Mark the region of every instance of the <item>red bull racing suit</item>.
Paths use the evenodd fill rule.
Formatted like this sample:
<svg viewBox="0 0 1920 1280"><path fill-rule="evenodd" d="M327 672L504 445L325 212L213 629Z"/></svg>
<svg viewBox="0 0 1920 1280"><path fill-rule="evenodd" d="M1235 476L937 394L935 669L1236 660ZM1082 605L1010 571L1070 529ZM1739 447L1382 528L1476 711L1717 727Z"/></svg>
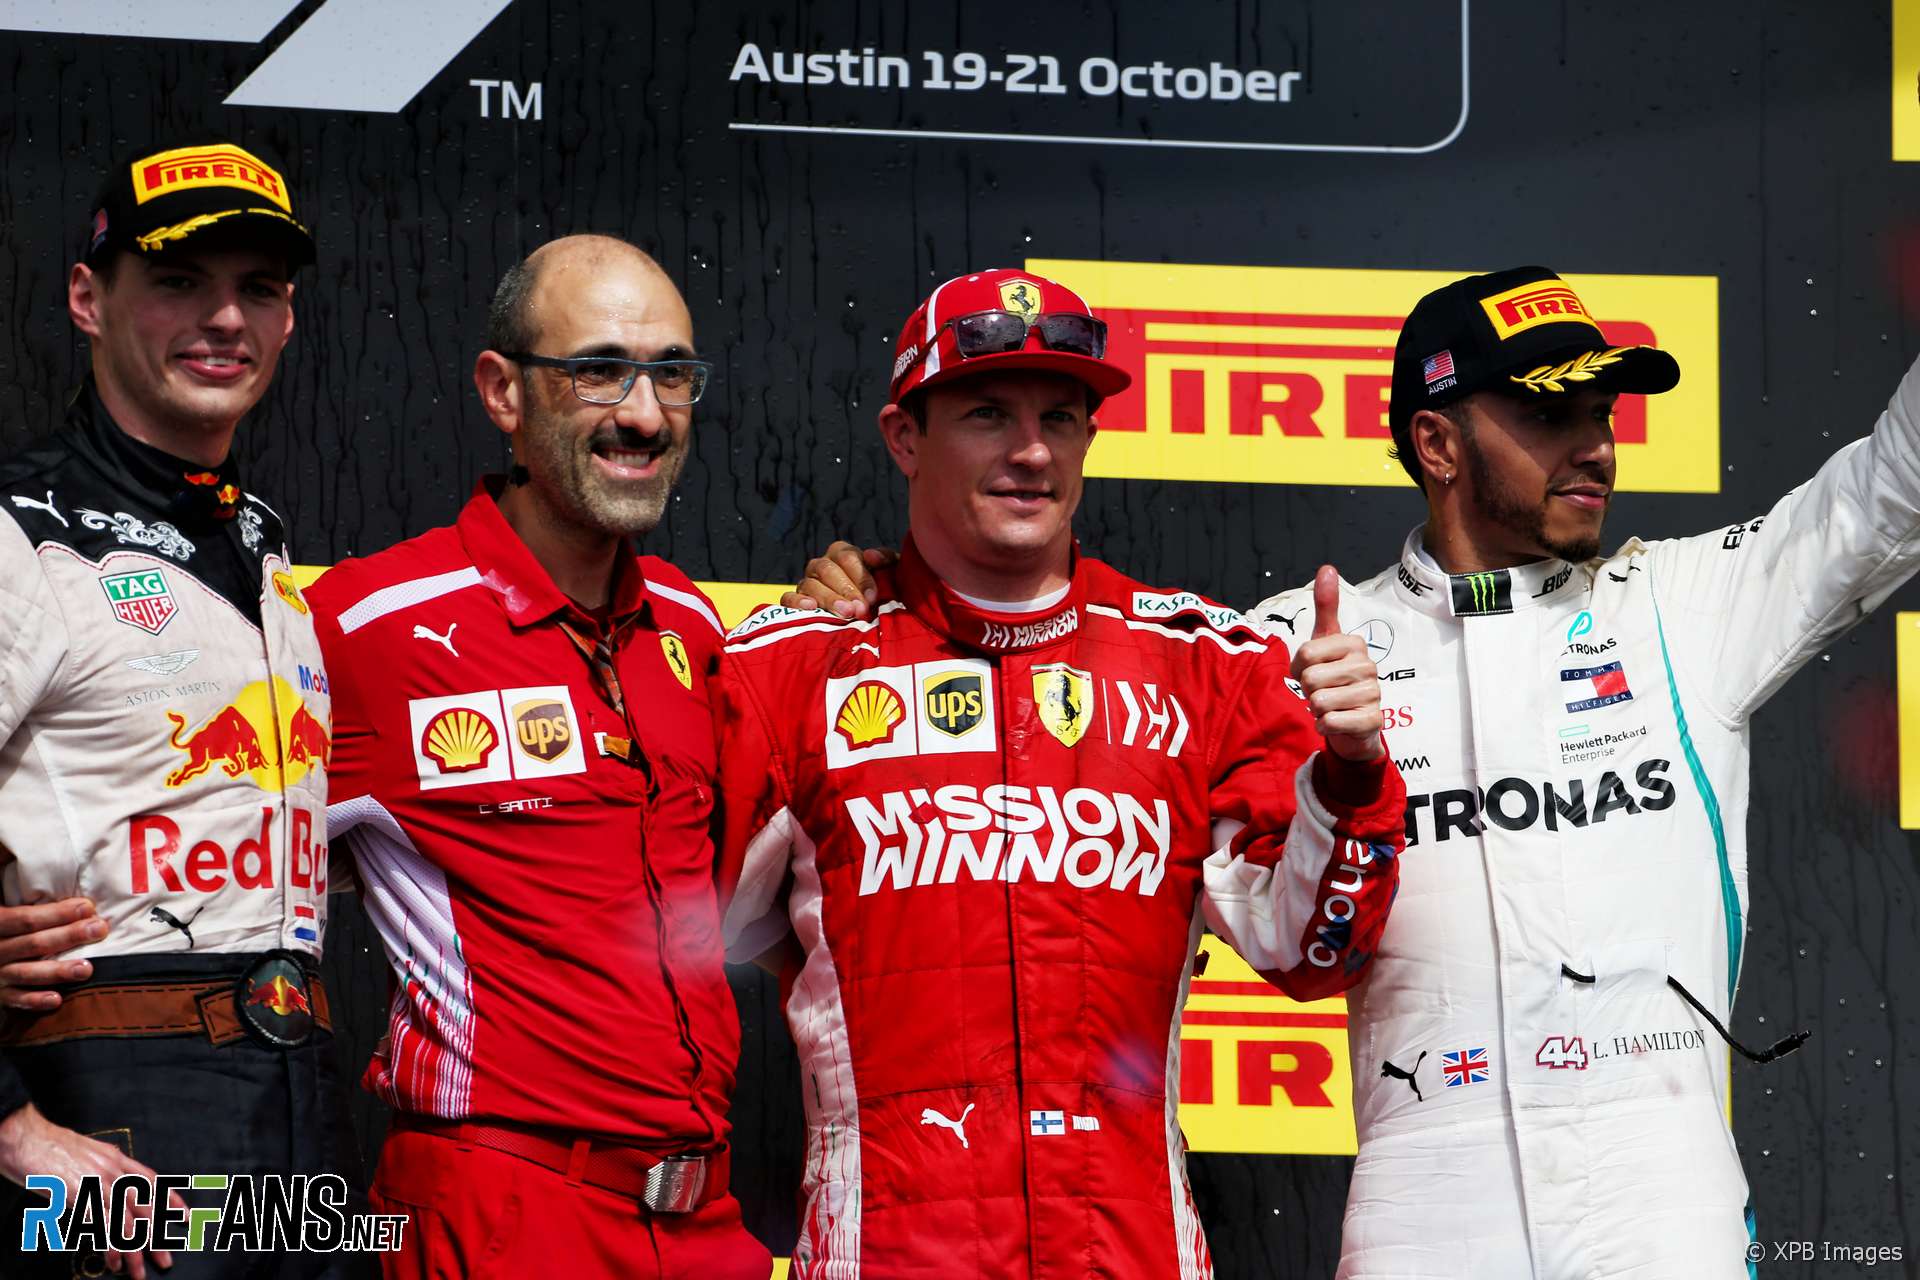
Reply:
<svg viewBox="0 0 1920 1280"><path fill-rule="evenodd" d="M13 906L84 894L112 926L108 938L72 953L92 961L93 975L67 1002L77 1012L102 992L197 983L228 988L264 962L279 981L238 993L229 1037L213 1032L143 1036L36 1032L64 1024L12 1014L0 1058L0 1113L32 1101L54 1122L118 1143L159 1172L282 1173L352 1170L329 1033L316 1023L308 980L326 930L328 873L324 823L331 700L308 605L291 576L281 521L265 503L240 489L232 463L210 469L178 460L126 437L88 389L76 399L64 431L0 469L0 897ZM178 1253L174 1276L238 1275L265 1264L241 1254ZM68 1275L73 1257L10 1260L0 1269L13 1276L47 1264ZM278 1259L273 1274L301 1274Z"/></svg>
<svg viewBox="0 0 1920 1280"><path fill-rule="evenodd" d="M798 1277L1182 1277L1210 1275L1208 1249L1188 1191L1177 1102L1181 1013L1201 929L1209 926L1287 993L1306 1000L1342 991L1363 973L1395 890L1405 791L1390 761L1358 766L1322 751L1304 704L1288 683L1289 652L1236 613L1189 592L1151 590L1084 556L1060 598L1017 611L966 601L936 580L909 540L874 621L845 624L778 607L757 613L730 634L722 683L725 926L735 958L758 954L792 928L806 959L788 979L786 1012L801 1058L808 1130L802 1229L794 1257Z"/></svg>
<svg viewBox="0 0 1920 1280"><path fill-rule="evenodd" d="M598 616L573 605L514 531L483 481L455 523L331 570L311 591L324 649L339 685L330 830L353 855L367 910L380 933L396 980L386 1034L363 1082L400 1113L375 1176L375 1202L410 1219L404 1254L388 1260L389 1276L461 1275L481 1251L502 1274L765 1280L770 1256L745 1230L727 1187L727 1109L738 1050L739 1021L725 973L713 880L714 739L709 697L723 633L710 603L666 561L624 553L611 604Z"/></svg>

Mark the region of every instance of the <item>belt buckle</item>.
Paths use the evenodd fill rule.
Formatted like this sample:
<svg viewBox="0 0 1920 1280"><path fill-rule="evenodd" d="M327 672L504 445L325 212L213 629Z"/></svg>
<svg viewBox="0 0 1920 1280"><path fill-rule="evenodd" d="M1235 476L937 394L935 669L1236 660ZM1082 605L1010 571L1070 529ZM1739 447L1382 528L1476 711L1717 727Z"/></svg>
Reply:
<svg viewBox="0 0 1920 1280"><path fill-rule="evenodd" d="M285 1049L303 1046L312 1038L314 1019L308 979L298 956L285 950L268 951L236 980L234 996L240 1023L253 1038L272 1047Z"/></svg>
<svg viewBox="0 0 1920 1280"><path fill-rule="evenodd" d="M699 1198L705 1187L708 1175L708 1164L706 1156L675 1156L666 1159L648 1169L642 1202L651 1210L658 1213L689 1213L699 1207Z"/></svg>

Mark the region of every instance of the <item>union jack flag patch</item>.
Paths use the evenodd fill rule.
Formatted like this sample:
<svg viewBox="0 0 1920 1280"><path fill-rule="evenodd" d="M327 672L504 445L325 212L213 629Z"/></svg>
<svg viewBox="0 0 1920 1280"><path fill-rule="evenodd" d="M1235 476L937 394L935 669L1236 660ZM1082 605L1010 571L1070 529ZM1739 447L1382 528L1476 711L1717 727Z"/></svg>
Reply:
<svg viewBox="0 0 1920 1280"><path fill-rule="evenodd" d="M1445 1086L1451 1088L1486 1082L1491 1075L1485 1047L1442 1052L1442 1070Z"/></svg>

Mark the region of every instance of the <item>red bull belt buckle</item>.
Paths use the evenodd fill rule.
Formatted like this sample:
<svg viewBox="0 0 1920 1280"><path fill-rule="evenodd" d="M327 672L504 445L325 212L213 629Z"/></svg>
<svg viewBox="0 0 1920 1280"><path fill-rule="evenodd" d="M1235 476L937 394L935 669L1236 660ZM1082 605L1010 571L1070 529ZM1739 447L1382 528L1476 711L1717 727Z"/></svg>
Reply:
<svg viewBox="0 0 1920 1280"><path fill-rule="evenodd" d="M235 1001L241 1023L254 1038L274 1048L296 1048L310 1040L315 1022L307 976L298 957L291 952L276 950L261 956L235 983Z"/></svg>
<svg viewBox="0 0 1920 1280"><path fill-rule="evenodd" d="M677 1156L668 1158L648 1169L642 1201L655 1213L690 1213L700 1206L700 1198L708 1179L708 1159L704 1156Z"/></svg>

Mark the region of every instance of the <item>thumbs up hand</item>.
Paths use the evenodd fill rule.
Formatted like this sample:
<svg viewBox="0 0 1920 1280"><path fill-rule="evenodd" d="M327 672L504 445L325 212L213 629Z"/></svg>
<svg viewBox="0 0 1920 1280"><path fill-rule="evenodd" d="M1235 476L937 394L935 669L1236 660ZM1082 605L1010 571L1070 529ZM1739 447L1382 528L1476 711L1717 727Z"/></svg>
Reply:
<svg viewBox="0 0 1920 1280"><path fill-rule="evenodd" d="M1300 685L1318 730L1332 752L1354 762L1371 762L1385 755L1382 731L1384 726L1377 669L1362 638L1342 632L1339 619L1339 577L1331 565L1320 567L1314 582L1314 616L1311 638L1294 650L1291 673Z"/></svg>

